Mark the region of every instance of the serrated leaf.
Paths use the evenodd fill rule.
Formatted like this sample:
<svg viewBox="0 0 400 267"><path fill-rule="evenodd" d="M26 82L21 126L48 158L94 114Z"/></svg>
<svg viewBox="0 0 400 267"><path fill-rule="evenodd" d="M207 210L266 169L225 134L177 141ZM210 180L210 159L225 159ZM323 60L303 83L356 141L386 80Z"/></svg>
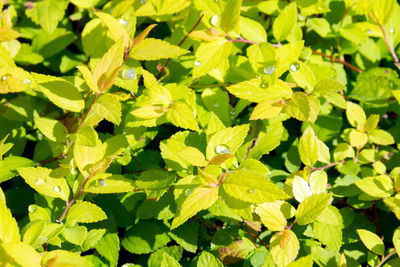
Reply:
<svg viewBox="0 0 400 267"><path fill-rule="evenodd" d="M164 258L164 254L166 254L173 258L173 259L177 261L181 259L183 250L182 247L178 246L168 246L159 249L155 252L152 253L147 261L147 265L145 266L152 267L159 267Z"/></svg>
<svg viewBox="0 0 400 267"><path fill-rule="evenodd" d="M308 96L301 92L294 92L291 99L288 101L286 103L284 110L288 115L297 119L301 121L307 121L310 115L311 111L311 105Z"/></svg>
<svg viewBox="0 0 400 267"><path fill-rule="evenodd" d="M355 155L354 149L348 144L346 143L340 143L335 147L334 154L334 160L336 161L340 161L348 157L352 159Z"/></svg>
<svg viewBox="0 0 400 267"><path fill-rule="evenodd" d="M200 130L199 129L197 122L197 120L193 112L189 107L187 104L181 102L177 102L173 104L173 105L166 113L166 117L168 121L169 121L176 126L179 127L196 131Z"/></svg>
<svg viewBox="0 0 400 267"><path fill-rule="evenodd" d="M39 74L34 73L33 76L37 83L38 83L41 90L53 103L61 108L75 112L80 112L84 107L84 102L81 95L75 86L65 80L61 78Z"/></svg>
<svg viewBox="0 0 400 267"><path fill-rule="evenodd" d="M274 231L283 231L287 223L286 219L283 214L281 210L281 205L277 202L264 202L266 203L258 204L255 210L255 212L259 215L262 222L269 230Z"/></svg>
<svg viewBox="0 0 400 267"><path fill-rule="evenodd" d="M250 40L256 42L263 43L267 41L267 36L266 31L263 26L262 24L255 20L245 17L241 16L240 19L240 32L243 37L248 40Z"/></svg>
<svg viewBox="0 0 400 267"><path fill-rule="evenodd" d="M110 34L114 40L115 41L123 40L123 45L125 48L128 47L129 41L129 35L125 28L122 24L118 22L118 20L111 15L103 12L96 12L95 15L101 19L103 23L107 26L110 33Z"/></svg>
<svg viewBox="0 0 400 267"><path fill-rule="evenodd" d="M240 23L239 25L240 17L240 11L242 3L242 0L231 0L229 1L228 1L221 16L221 27L224 32L228 33L231 31L239 32L240 30Z"/></svg>
<svg viewBox="0 0 400 267"><path fill-rule="evenodd" d="M197 262L197 267L207 266L212 267L223 267L224 265L220 262L218 258L214 257L214 255L206 251L202 251Z"/></svg>
<svg viewBox="0 0 400 267"><path fill-rule="evenodd" d="M228 128L224 129L213 134L209 140L206 151L206 159L212 159L215 155L220 154L234 154L243 142L247 134L249 129L249 125L247 123L246 125L242 125Z"/></svg>
<svg viewBox="0 0 400 267"><path fill-rule="evenodd" d="M137 188L143 188L146 193L148 198L154 198L159 199L166 191L171 185L175 178L175 176L173 173L169 173L163 170L148 169L150 170L143 171L135 182Z"/></svg>
<svg viewBox="0 0 400 267"><path fill-rule="evenodd" d="M254 109L250 117L250 120L265 119L271 119L277 117L281 112L284 106L281 102L273 102L268 100L257 104L257 105Z"/></svg>
<svg viewBox="0 0 400 267"><path fill-rule="evenodd" d="M295 26L296 25L297 17L297 6L295 2L293 2L285 7L275 20L273 24L273 29L272 27L274 37L276 38L278 42L285 40Z"/></svg>
<svg viewBox="0 0 400 267"><path fill-rule="evenodd" d="M61 21L64 16L64 14L69 2L68 1L48 0L43 0L35 3L33 9L26 9L26 15L35 23L41 25L43 29L50 33L54 31L58 25L59 21Z"/></svg>
<svg viewBox="0 0 400 267"><path fill-rule="evenodd" d="M393 186L393 181L386 175L378 175L380 176L376 176L366 177L356 182L355 185L366 194L374 198L379 199L388 197L392 195L394 191Z"/></svg>
<svg viewBox="0 0 400 267"><path fill-rule="evenodd" d="M9 266L27 266L38 267L42 266L41 262L42 258L40 254L31 246L25 243L21 242L15 243L5 243L7 244L0 243L0 251L2 252L0 255L0 261L2 265Z"/></svg>
<svg viewBox="0 0 400 267"><path fill-rule="evenodd" d="M368 137L371 142L380 145L390 145L395 143L393 136L388 132L380 129L376 129L369 132L368 133Z"/></svg>
<svg viewBox="0 0 400 267"><path fill-rule="evenodd" d="M377 0L374 5L372 9L372 12L374 15L379 24L383 26L384 25L390 20L394 13L396 2L395 0Z"/></svg>
<svg viewBox="0 0 400 267"><path fill-rule="evenodd" d="M116 266L118 262L120 246L120 241L117 233L106 233L97 243L95 246L96 251L103 257L109 261L113 266Z"/></svg>
<svg viewBox="0 0 400 267"><path fill-rule="evenodd" d="M61 266L83 266L92 267L95 265L87 259L73 252L68 251L64 250L53 250L48 252L44 252L42 256L42 264L46 264L44 265L48 266L51 264L57 264L56 266L60 265Z"/></svg>
<svg viewBox="0 0 400 267"><path fill-rule="evenodd" d="M288 70L289 67L292 63L297 61L304 46L304 41L299 41L295 42L292 42L276 48L275 52L276 56L276 77L280 77L284 72Z"/></svg>
<svg viewBox="0 0 400 267"><path fill-rule="evenodd" d="M187 222L180 226L181 227L176 228L169 232L170 237L180 245L187 251L194 253L196 252L198 245L198 237L200 224L197 222Z"/></svg>
<svg viewBox="0 0 400 267"><path fill-rule="evenodd" d="M328 181L328 177L326 172L321 170L318 170L314 171L310 174L309 181L310 188L313 193L313 194L317 194L322 193L326 191Z"/></svg>
<svg viewBox="0 0 400 267"><path fill-rule="evenodd" d="M310 196L304 199L299 205L296 212L296 219L298 224L301 225L305 225L310 223L314 221L321 213L327 206L330 202L331 194L321 193L322 194L318 194Z"/></svg>
<svg viewBox="0 0 400 267"><path fill-rule="evenodd" d="M122 114L121 109L122 109L120 101L117 96L112 94L106 93L104 93L98 98L92 108L92 111L99 116L103 117L110 122L115 123L113 124L119 125L121 121L121 118Z"/></svg>
<svg viewBox="0 0 400 267"><path fill-rule="evenodd" d="M32 82L32 78L30 74L21 68L17 67L3 67L5 68L0 68L0 74L1 78L0 83L0 94L3 94L20 92L24 91L28 89L28 85L23 81L27 80Z"/></svg>
<svg viewBox="0 0 400 267"><path fill-rule="evenodd" d="M301 62L295 63L299 65L298 67L290 67L290 72L291 76L294 80L299 86L300 87L306 89L308 93L309 92L313 89L316 83L316 78L311 68L309 67L304 63L300 61Z"/></svg>
<svg viewBox="0 0 400 267"><path fill-rule="evenodd" d="M70 209L67 214L66 220L66 224L70 224L72 225L76 223L92 223L100 221L107 219L107 216L103 210L98 206L92 203L86 201L82 201L73 205Z"/></svg>
<svg viewBox="0 0 400 267"><path fill-rule="evenodd" d="M65 141L68 134L68 130L67 129L63 124L56 120L51 118L42 117L38 117L34 119L35 124L43 135L44 135L51 140L55 142L59 142L61 143Z"/></svg>
<svg viewBox="0 0 400 267"><path fill-rule="evenodd" d="M133 191L135 187L134 186L134 181L123 176L122 175L106 173L102 173L95 176L91 178L89 182L84 185L83 191L86 192L101 194L119 193L123 193Z"/></svg>
<svg viewBox="0 0 400 267"><path fill-rule="evenodd" d="M19 229L16 221L13 217L10 210L7 207L5 201L0 201L0 238L1 242L6 244L9 243L16 243L20 241Z"/></svg>
<svg viewBox="0 0 400 267"><path fill-rule="evenodd" d="M77 68L81 73L86 83L92 92L99 93L100 91L99 86L98 88L97 82L94 78L92 73L87 66L83 65L81 65L77 66Z"/></svg>
<svg viewBox="0 0 400 267"><path fill-rule="evenodd" d="M197 148L189 146L187 147L186 147L178 153L178 156L190 163L191 165L196 166L205 166L209 163L208 162L205 158L202 152L200 152Z"/></svg>
<svg viewBox="0 0 400 267"><path fill-rule="evenodd" d="M321 36L324 37L326 37L331 31L330 25L328 21L324 18L311 18L309 21L311 28Z"/></svg>
<svg viewBox="0 0 400 267"><path fill-rule="evenodd" d="M145 39L137 45L133 47L129 54L129 58L130 57L137 60L156 60L164 58L177 58L182 55L189 53L189 51L187 50L171 44L165 41L158 39L148 38Z"/></svg>
<svg viewBox="0 0 400 267"><path fill-rule="evenodd" d="M368 132L376 129L377 126L379 121L379 115L377 114L371 114L366 121L363 128L364 128L364 130Z"/></svg>
<svg viewBox="0 0 400 267"><path fill-rule="evenodd" d="M63 230L63 235L67 241L73 244L81 246L83 243L86 237L87 233L88 232L86 227L84 226L72 226L68 227L65 227L64 232Z"/></svg>
<svg viewBox="0 0 400 267"><path fill-rule="evenodd" d="M171 225L171 230L177 227L185 222L200 211L208 208L217 200L218 196L218 187L204 186L200 186L195 188L191 194L187 197L178 211Z"/></svg>
<svg viewBox="0 0 400 267"><path fill-rule="evenodd" d="M216 155L207 163L210 164L215 165L219 165L226 161L227 160L231 158L234 158L234 155L225 153L223 154Z"/></svg>
<svg viewBox="0 0 400 267"><path fill-rule="evenodd" d="M345 89L345 86L340 82L334 79L328 78L318 81L318 82L315 86L313 92L323 96L326 94L336 93L337 92L341 90Z"/></svg>
<svg viewBox="0 0 400 267"><path fill-rule="evenodd" d="M313 265L313 258L311 254L310 255L304 256L300 258L299 257L296 261L292 262L285 267L312 267Z"/></svg>
<svg viewBox="0 0 400 267"><path fill-rule="evenodd" d="M23 157L13 156L8 156L1 161L0 166L0 183L8 180L16 176L17 174L17 169L20 167L31 167L35 166L35 162L29 159Z"/></svg>
<svg viewBox="0 0 400 267"><path fill-rule="evenodd" d="M368 142L368 135L365 133L355 129L351 129L348 137L349 139L350 145L354 147L361 148Z"/></svg>
<svg viewBox="0 0 400 267"><path fill-rule="evenodd" d="M138 108L132 111L131 114L138 118L143 119L152 119L157 118L162 116L166 111L163 107L157 106L147 105Z"/></svg>
<svg viewBox="0 0 400 267"><path fill-rule="evenodd" d="M196 60L195 65L193 71L193 78L197 78L207 74L210 71L215 68L223 62L226 61L228 56L231 51L232 43L223 38L207 43L201 43L197 50L195 54Z"/></svg>
<svg viewBox="0 0 400 267"><path fill-rule="evenodd" d="M22 167L18 168L18 172L23 179L24 179L26 183L34 189L41 194L52 197L56 198L60 198L67 201L69 196L70 190L65 179L63 178L55 178L51 176L52 170L47 168L41 167Z"/></svg>
<svg viewBox="0 0 400 267"><path fill-rule="evenodd" d="M93 7L100 1L98 0L70 0L70 2L77 6L81 8L88 8Z"/></svg>
<svg viewBox="0 0 400 267"><path fill-rule="evenodd" d="M318 159L319 151L318 138L316 137L314 132L310 125L308 127L300 138L298 147L299 153L301 160L305 165L309 166L313 166L316 162Z"/></svg>
<svg viewBox="0 0 400 267"><path fill-rule="evenodd" d="M357 232L361 240L366 247L371 251L376 254L380 255L384 255L385 249L385 247L383 241L374 233L364 229L357 229Z"/></svg>
<svg viewBox="0 0 400 267"><path fill-rule="evenodd" d="M295 198L298 202L301 202L306 198L312 195L313 193L310 187L304 179L296 175L295 176L293 179L293 183L292 186L293 194Z"/></svg>
<svg viewBox="0 0 400 267"><path fill-rule="evenodd" d="M96 147L98 143L98 135L97 133L92 126L84 126L75 134L73 139L77 145L85 146L90 147Z"/></svg>
<svg viewBox="0 0 400 267"><path fill-rule="evenodd" d="M82 174L87 175L89 170L85 170L87 166L98 162L102 159L103 159L104 153L104 149L100 140L97 140L97 145L92 147L75 144L73 150L74 156L74 160L79 169L82 173Z"/></svg>
<svg viewBox="0 0 400 267"><path fill-rule="evenodd" d="M316 221L316 222L313 223L313 232L315 235L315 237L325 245L327 246L327 248L333 251L339 251L340 248L342 244L342 231L340 226Z"/></svg>
<svg viewBox="0 0 400 267"><path fill-rule="evenodd" d="M338 107L343 109L347 109L347 103L344 97L341 95L337 93L331 93L329 94L325 94L323 97L328 101L334 105Z"/></svg>
<svg viewBox="0 0 400 267"><path fill-rule="evenodd" d="M325 143L320 140L318 140L318 161L325 163L330 163L330 155L329 148Z"/></svg>
<svg viewBox="0 0 400 267"><path fill-rule="evenodd" d="M252 203L256 203L271 202L276 200L280 200L288 198L288 195L281 189L267 178L253 171L245 170L238 170L226 175L226 176L222 186L226 193L235 198Z"/></svg>
<svg viewBox="0 0 400 267"><path fill-rule="evenodd" d="M295 259L299 251L300 247L299 242L295 233L290 230L285 229L283 233L278 233L272 236L269 244L270 248L270 252L275 263L279 266L286 266ZM284 242L284 246L280 245Z"/></svg>
<svg viewBox="0 0 400 267"><path fill-rule="evenodd" d="M352 126L358 128L356 129L362 130L366 121L366 116L364 110L358 105L349 101L347 101L347 104L346 115L349 122Z"/></svg>

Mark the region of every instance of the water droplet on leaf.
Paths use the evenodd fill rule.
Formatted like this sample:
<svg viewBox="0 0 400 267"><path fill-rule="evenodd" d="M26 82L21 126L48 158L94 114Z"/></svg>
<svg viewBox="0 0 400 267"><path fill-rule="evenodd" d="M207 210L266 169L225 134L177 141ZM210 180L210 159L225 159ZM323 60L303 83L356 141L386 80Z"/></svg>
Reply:
<svg viewBox="0 0 400 267"><path fill-rule="evenodd" d="M220 16L216 15L212 16L211 20L211 24L216 27L219 27L221 22L221 20Z"/></svg>
<svg viewBox="0 0 400 267"><path fill-rule="evenodd" d="M275 70L275 66L273 65L271 65L265 68L264 69L264 73L268 75L271 75Z"/></svg>
<svg viewBox="0 0 400 267"><path fill-rule="evenodd" d="M145 4L146 2L146 0L140 0L141 5L142 4Z"/></svg>
<svg viewBox="0 0 400 267"><path fill-rule="evenodd" d="M35 206L31 205L28 207L28 211L31 213L32 213L36 212L37 208Z"/></svg>
<svg viewBox="0 0 400 267"><path fill-rule="evenodd" d="M216 153L219 154L224 154L231 153L228 147L224 145L217 145L215 148Z"/></svg>
<svg viewBox="0 0 400 267"><path fill-rule="evenodd" d="M367 31L367 34L371 34L372 32L369 28Z"/></svg>
<svg viewBox="0 0 400 267"><path fill-rule="evenodd" d="M235 115L235 111L233 110L231 110L230 113L231 115Z"/></svg>
<svg viewBox="0 0 400 267"><path fill-rule="evenodd" d="M228 141L232 141L232 138L230 137L229 136Z"/></svg>
<svg viewBox="0 0 400 267"><path fill-rule="evenodd" d="M394 34L395 30L394 28L391 28L390 31L391 34Z"/></svg>
<svg viewBox="0 0 400 267"><path fill-rule="evenodd" d="M104 187L106 183L104 179L100 179L95 182L97 182L97 186L100 187Z"/></svg>
<svg viewBox="0 0 400 267"><path fill-rule="evenodd" d="M212 105L215 107L219 107L221 105L217 102L216 102Z"/></svg>
<svg viewBox="0 0 400 267"><path fill-rule="evenodd" d="M2 76L1 79L3 81L5 81L7 78L7 76Z"/></svg>
<svg viewBox="0 0 400 267"><path fill-rule="evenodd" d="M35 182L35 185L40 185L45 184L45 181L39 178L39 180L38 178Z"/></svg>
<svg viewBox="0 0 400 267"><path fill-rule="evenodd" d="M127 68L129 69L124 69L122 72L122 77L123 79L132 80L136 79L136 73L134 69L132 68Z"/></svg>
<svg viewBox="0 0 400 267"><path fill-rule="evenodd" d="M61 192L61 188L58 186L54 186L53 189L55 192L60 193Z"/></svg>
<svg viewBox="0 0 400 267"><path fill-rule="evenodd" d="M27 79L27 78L22 81L22 82L27 85L30 85L31 83L30 79Z"/></svg>
<svg viewBox="0 0 400 267"><path fill-rule="evenodd" d="M249 189L246 191L250 194L254 194L255 193L255 189L253 188Z"/></svg>
<svg viewBox="0 0 400 267"><path fill-rule="evenodd" d="M201 63L200 62L196 60L194 63L195 66L197 67L201 66Z"/></svg>
<svg viewBox="0 0 400 267"><path fill-rule="evenodd" d="M126 19L120 18L118 21L121 25L126 26L128 25L128 21L124 20Z"/></svg>
<svg viewBox="0 0 400 267"><path fill-rule="evenodd" d="M300 67L298 63L292 63L290 66L290 70L292 70L294 72L298 71L298 70Z"/></svg>

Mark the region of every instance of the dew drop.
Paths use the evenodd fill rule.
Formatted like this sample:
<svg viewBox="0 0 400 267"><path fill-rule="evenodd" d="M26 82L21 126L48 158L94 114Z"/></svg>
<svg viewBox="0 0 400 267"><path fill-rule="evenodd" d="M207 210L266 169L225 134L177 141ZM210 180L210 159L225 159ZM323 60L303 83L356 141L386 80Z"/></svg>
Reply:
<svg viewBox="0 0 400 267"><path fill-rule="evenodd" d="M28 209L29 213L33 213L36 212L37 208L35 206L31 205L28 207Z"/></svg>
<svg viewBox="0 0 400 267"><path fill-rule="evenodd" d="M229 136L228 141L232 141L232 138L230 137Z"/></svg>
<svg viewBox="0 0 400 267"><path fill-rule="evenodd" d="M215 107L219 107L221 105L217 102L216 102L212 105Z"/></svg>
<svg viewBox="0 0 400 267"><path fill-rule="evenodd" d="M123 70L121 75L123 79L132 80L136 79L136 73L134 69L132 68L128 68Z"/></svg>
<svg viewBox="0 0 400 267"><path fill-rule="evenodd" d="M268 75L271 75L275 70L275 66L273 65L271 65L265 68L264 69L264 73Z"/></svg>
<svg viewBox="0 0 400 267"><path fill-rule="evenodd" d="M217 145L215 148L216 153L219 154L225 154L230 153L230 151L228 147L224 145Z"/></svg>
<svg viewBox="0 0 400 267"><path fill-rule="evenodd" d="M230 113L231 115L235 115L235 111L233 110L231 110Z"/></svg>
<svg viewBox="0 0 400 267"><path fill-rule="evenodd" d="M195 66L197 67L201 66L201 63L200 62L196 60L194 63Z"/></svg>
<svg viewBox="0 0 400 267"><path fill-rule="evenodd" d="M393 28L391 28L390 31L391 34L394 34L395 33L395 29Z"/></svg>
<svg viewBox="0 0 400 267"><path fill-rule="evenodd" d="M35 181L35 185L41 185L45 184L45 181L40 178Z"/></svg>
<svg viewBox="0 0 400 267"><path fill-rule="evenodd" d="M118 21L121 25L126 26L128 25L128 21L124 20L126 19L120 18Z"/></svg>
<svg viewBox="0 0 400 267"><path fill-rule="evenodd" d="M221 22L221 20L220 16L216 15L212 16L211 20L211 24L216 27L219 27Z"/></svg>
<svg viewBox="0 0 400 267"><path fill-rule="evenodd" d="M290 66L290 70L292 70L294 72L298 71L298 70L300 67L298 63L292 63Z"/></svg>
<svg viewBox="0 0 400 267"><path fill-rule="evenodd" d="M146 0L140 0L141 5L142 4L145 4L146 2Z"/></svg>
<svg viewBox="0 0 400 267"><path fill-rule="evenodd" d="M26 78L26 80L25 78L22 82L27 85L30 85L31 84L31 80Z"/></svg>
<svg viewBox="0 0 400 267"><path fill-rule="evenodd" d="M3 81L5 81L7 78L7 76L2 76L1 79Z"/></svg>
<svg viewBox="0 0 400 267"><path fill-rule="evenodd" d="M103 187L104 187L106 183L104 179L101 179L97 181L98 185L96 186Z"/></svg>
<svg viewBox="0 0 400 267"><path fill-rule="evenodd" d="M372 32L372 30L368 29L367 32L367 34L371 34Z"/></svg>
<svg viewBox="0 0 400 267"><path fill-rule="evenodd" d="M58 186L54 186L53 189L55 192L60 193L61 192L61 188Z"/></svg>
<svg viewBox="0 0 400 267"><path fill-rule="evenodd" d="M249 189L246 191L250 194L254 194L255 193L255 189L253 188Z"/></svg>

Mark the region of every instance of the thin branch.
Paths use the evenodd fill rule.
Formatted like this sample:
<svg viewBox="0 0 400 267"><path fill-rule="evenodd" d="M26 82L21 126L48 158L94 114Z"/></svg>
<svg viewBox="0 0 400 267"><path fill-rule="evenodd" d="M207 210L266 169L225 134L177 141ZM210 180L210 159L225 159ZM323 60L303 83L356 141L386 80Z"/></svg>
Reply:
<svg viewBox="0 0 400 267"><path fill-rule="evenodd" d="M393 47L391 47L387 38L387 35L384 26L380 25L379 23L374 16L370 10L369 15L377 26L381 29L383 35L383 39L391 54L394 60L394 63L396 67L400 70L400 62L398 57Z"/></svg>
<svg viewBox="0 0 400 267"><path fill-rule="evenodd" d="M332 163L331 163L327 165L319 167L314 167L310 169L310 172L317 170L326 170L324 169L329 168L337 165L341 163L344 163L344 160L341 161Z"/></svg>
<svg viewBox="0 0 400 267"><path fill-rule="evenodd" d="M379 263L376 267L380 267L381 266L391 257L396 254L396 249L393 249L387 256L383 257Z"/></svg>
<svg viewBox="0 0 400 267"><path fill-rule="evenodd" d="M239 38L235 39L232 38L227 34L224 36L228 38L230 42L239 42L251 44L260 44L257 42L253 41L242 38L244 37L239 36Z"/></svg>
<svg viewBox="0 0 400 267"><path fill-rule="evenodd" d="M328 58L332 61L334 61L340 63L349 68L359 73L360 73L364 72L360 69L352 65L345 61L331 56L324 53L313 50L312 49L312 53L315 54L320 55L324 57Z"/></svg>

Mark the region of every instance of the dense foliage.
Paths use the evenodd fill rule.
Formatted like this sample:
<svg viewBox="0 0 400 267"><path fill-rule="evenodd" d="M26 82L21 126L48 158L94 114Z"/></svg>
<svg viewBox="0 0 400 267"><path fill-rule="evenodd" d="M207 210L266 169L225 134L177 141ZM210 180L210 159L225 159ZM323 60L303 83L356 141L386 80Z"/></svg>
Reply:
<svg viewBox="0 0 400 267"><path fill-rule="evenodd" d="M400 5L394 0L300 0L296 1L220 0L44 0L33 2L18 0L2 0L0 4L1 15L0 30L0 266L226 266L400 266L400 151L400 80L398 76L400 65L396 49L400 41Z"/></svg>

